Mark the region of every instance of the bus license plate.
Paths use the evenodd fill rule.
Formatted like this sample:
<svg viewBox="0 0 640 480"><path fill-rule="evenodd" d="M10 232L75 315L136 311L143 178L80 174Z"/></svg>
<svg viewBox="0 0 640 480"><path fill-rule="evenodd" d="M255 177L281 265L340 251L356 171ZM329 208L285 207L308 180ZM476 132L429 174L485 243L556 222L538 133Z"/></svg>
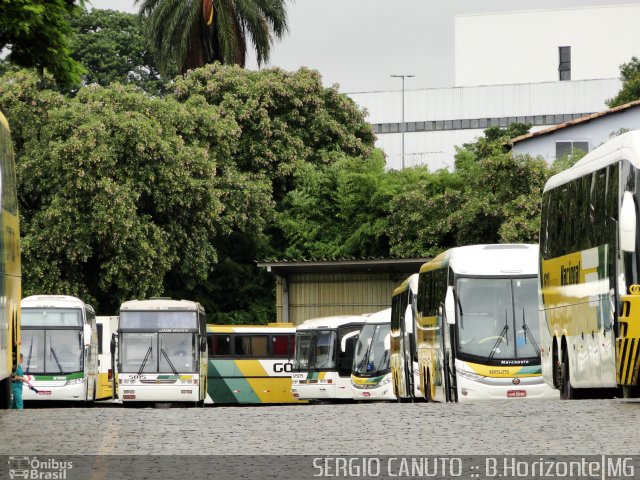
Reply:
<svg viewBox="0 0 640 480"><path fill-rule="evenodd" d="M123 399L128 400L132 400L136 398L136 395L132 394L125 394L124 396L123 394Z"/></svg>
<svg viewBox="0 0 640 480"><path fill-rule="evenodd" d="M526 397L526 390L511 390L507 391L507 397L510 398Z"/></svg>
<svg viewBox="0 0 640 480"><path fill-rule="evenodd" d="M41 390L40 389L37 393L37 395L51 395L52 393L51 391Z"/></svg>

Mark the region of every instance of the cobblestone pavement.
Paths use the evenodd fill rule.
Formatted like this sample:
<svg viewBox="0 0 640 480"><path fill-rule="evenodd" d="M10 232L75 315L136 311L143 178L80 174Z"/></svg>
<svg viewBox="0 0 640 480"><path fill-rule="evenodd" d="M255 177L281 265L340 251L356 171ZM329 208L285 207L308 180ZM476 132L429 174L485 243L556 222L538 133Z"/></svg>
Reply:
<svg viewBox="0 0 640 480"><path fill-rule="evenodd" d="M609 454L639 455L640 403L618 400L550 401L506 401L470 404L403 404L389 403L242 407L133 409L114 408L46 408L17 411L0 411L0 455L69 455L73 454L116 455L176 454L259 455L513 455Z"/></svg>

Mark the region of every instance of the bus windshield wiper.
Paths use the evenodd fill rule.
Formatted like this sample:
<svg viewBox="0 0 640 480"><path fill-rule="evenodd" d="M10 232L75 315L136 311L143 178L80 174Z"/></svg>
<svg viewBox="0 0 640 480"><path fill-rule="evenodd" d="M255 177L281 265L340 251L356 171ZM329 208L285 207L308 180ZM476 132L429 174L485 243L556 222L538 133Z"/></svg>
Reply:
<svg viewBox="0 0 640 480"><path fill-rule="evenodd" d="M54 350L53 347L50 347L50 351L60 371L60 373L64 373L60 363Z"/></svg>
<svg viewBox="0 0 640 480"><path fill-rule="evenodd" d="M169 357L163 347L162 349L161 347L160 351L163 355L167 361L172 370L175 375L178 375L178 372L169 358Z"/></svg>
<svg viewBox="0 0 640 480"><path fill-rule="evenodd" d="M533 346L538 356L540 356L541 352L533 334L530 329L526 323L525 315L525 311L523 307L523 322L522 326L525 333L525 340L527 337Z"/></svg>
<svg viewBox="0 0 640 480"><path fill-rule="evenodd" d="M30 371L30 364L32 356L33 338L34 338L32 334L31 339L29 350L27 361L26 373L28 374Z"/></svg>
<svg viewBox="0 0 640 480"><path fill-rule="evenodd" d="M492 360L497 351L500 344L504 339L508 346L508 338L507 336L509 327L508 324L508 312L506 309L505 314L505 324L496 341L489 355L488 360Z"/></svg>
<svg viewBox="0 0 640 480"><path fill-rule="evenodd" d="M147 350L146 354L140 367L138 373L139 376L143 371L149 357L152 351L152 346L149 346Z"/></svg>

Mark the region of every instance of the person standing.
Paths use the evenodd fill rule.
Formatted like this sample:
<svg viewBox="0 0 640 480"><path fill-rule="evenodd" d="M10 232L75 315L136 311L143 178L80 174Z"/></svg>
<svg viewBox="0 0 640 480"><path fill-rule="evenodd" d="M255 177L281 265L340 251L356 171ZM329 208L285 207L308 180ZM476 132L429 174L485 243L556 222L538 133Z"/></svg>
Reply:
<svg viewBox="0 0 640 480"><path fill-rule="evenodd" d="M24 374L22 367L23 360L24 358L22 353L20 353L19 358L19 362L16 368L15 372L12 376L12 394L11 409L23 409L23 401L22 397L23 389L23 382L25 381Z"/></svg>

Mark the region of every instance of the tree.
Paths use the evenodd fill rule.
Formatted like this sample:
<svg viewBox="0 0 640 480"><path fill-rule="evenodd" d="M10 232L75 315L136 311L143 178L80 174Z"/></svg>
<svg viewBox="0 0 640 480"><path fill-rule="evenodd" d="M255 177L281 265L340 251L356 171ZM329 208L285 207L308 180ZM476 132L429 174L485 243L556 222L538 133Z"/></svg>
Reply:
<svg viewBox="0 0 640 480"><path fill-rule="evenodd" d="M274 36L280 39L287 30L287 18L284 4L285 0L189 0L136 0L140 5L140 13L145 19L147 37L154 50L154 54L161 72L168 75L175 67L182 75L188 70L198 68L216 61L226 64L236 64L244 67L248 42L252 43L256 53L258 63L262 64L268 61Z"/></svg>
<svg viewBox="0 0 640 480"><path fill-rule="evenodd" d="M631 58L630 62L622 64L620 69L622 85L621 89L615 97L606 101L606 104L611 108L631 102L640 99L640 60L635 56Z"/></svg>
<svg viewBox="0 0 640 480"><path fill-rule="evenodd" d="M75 32L72 37L70 46L73 59L87 68L83 80L84 84L98 84L106 87L112 83L133 84L152 94L164 93L164 82L161 78L146 42L143 25L138 15L118 11L93 9L82 13L73 19L71 24Z"/></svg>
<svg viewBox="0 0 640 480"><path fill-rule="evenodd" d="M202 108L199 115L194 115L187 106L170 99L155 99L130 87L116 85L109 88L85 87L73 98L35 88L36 79L21 72L22 77L4 78L0 85L0 108L7 112L17 138L17 169L23 249L23 290L25 295L44 292L76 295L96 305L101 312L113 313L123 300L163 294L168 285L181 284L183 291L193 291L197 283L207 279L218 259L212 242L218 232L218 220L221 209L220 194L214 182L217 158L233 138L233 124L220 117L215 107ZM209 138L216 147L204 146L197 140L203 119L217 118L215 128L208 127ZM31 118L20 118L25 104L38 109L38 130L29 125Z"/></svg>
<svg viewBox="0 0 640 480"><path fill-rule="evenodd" d="M51 73L61 87L68 88L79 85L84 68L72 58L68 39L72 33L70 18L79 13L85 0L18 0L0 2L0 51L7 47L10 52L7 60L19 66L28 68L36 67L41 78L46 70Z"/></svg>

